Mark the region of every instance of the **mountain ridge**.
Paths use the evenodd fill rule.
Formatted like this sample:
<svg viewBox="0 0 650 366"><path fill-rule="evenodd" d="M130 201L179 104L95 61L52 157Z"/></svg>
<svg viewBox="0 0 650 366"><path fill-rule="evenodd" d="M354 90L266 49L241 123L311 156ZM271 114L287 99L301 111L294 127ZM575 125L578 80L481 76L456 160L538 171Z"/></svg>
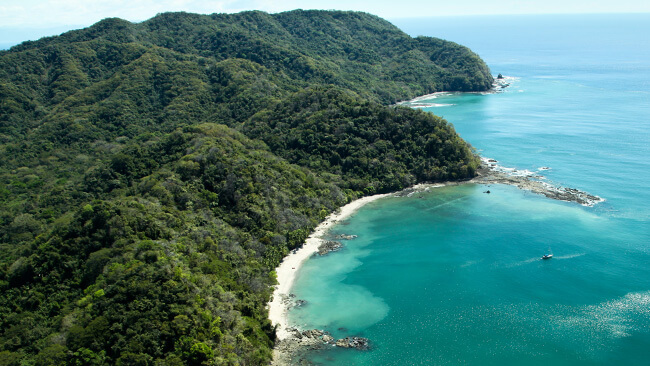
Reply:
<svg viewBox="0 0 650 366"><path fill-rule="evenodd" d="M433 38L411 38L386 21L365 13L333 11L295 11L277 14L258 12L204 15L170 12L136 24L112 17L87 28L17 45L0 53L0 151L5 158L0 163L0 358L2 364L140 364L145 365L268 364L275 335L265 310L275 279L273 270L287 253L301 245L314 227L337 207L365 195L398 190L418 182L470 178L480 163L473 150L444 119L419 110L386 106L398 100L443 89L488 90L493 80L485 63L465 47Z"/></svg>

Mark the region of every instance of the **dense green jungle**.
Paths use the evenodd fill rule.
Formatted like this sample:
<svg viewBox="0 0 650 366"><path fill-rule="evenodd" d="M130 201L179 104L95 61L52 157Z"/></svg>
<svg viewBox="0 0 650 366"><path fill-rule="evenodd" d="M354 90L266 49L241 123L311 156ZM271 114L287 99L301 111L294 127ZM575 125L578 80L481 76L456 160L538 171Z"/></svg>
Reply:
<svg viewBox="0 0 650 366"><path fill-rule="evenodd" d="M276 281L274 269L289 251L300 246L315 226L338 207L365 195L395 191L420 182L472 178L480 160L444 119L422 111L395 106L394 102L437 91L486 91L494 82L488 68L476 54L457 44L430 37L410 37L385 20L365 13L300 10L276 14L253 12L205 15L167 12L140 23L108 18L90 27L17 45L0 53L0 357L0 365L262 365L270 363L275 338L266 307Z"/></svg>

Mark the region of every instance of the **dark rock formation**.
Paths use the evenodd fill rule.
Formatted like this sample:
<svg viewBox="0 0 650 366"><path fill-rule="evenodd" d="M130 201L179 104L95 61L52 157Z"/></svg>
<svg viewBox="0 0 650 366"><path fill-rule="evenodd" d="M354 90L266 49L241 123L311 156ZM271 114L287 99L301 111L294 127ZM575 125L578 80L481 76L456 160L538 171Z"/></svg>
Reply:
<svg viewBox="0 0 650 366"><path fill-rule="evenodd" d="M307 301L305 300L299 299L295 301L294 307L298 307L303 306L307 304Z"/></svg>
<svg viewBox="0 0 650 366"><path fill-rule="evenodd" d="M322 256L328 254L329 252L336 251L340 250L343 246L340 242L336 241L326 241L318 247L318 254Z"/></svg>
<svg viewBox="0 0 650 366"><path fill-rule="evenodd" d="M335 236L335 239L342 240L351 240L357 238L357 235L351 235L342 234Z"/></svg>
<svg viewBox="0 0 650 366"><path fill-rule="evenodd" d="M347 337L342 339L337 340L335 343L337 347L348 348L352 348L360 350L369 350L369 341L367 338L359 337Z"/></svg>
<svg viewBox="0 0 650 366"><path fill-rule="evenodd" d="M305 356L316 350L330 349L335 346L343 348L347 348L359 350L368 350L370 347L368 338L359 337L348 337L337 340L333 337L327 331L315 329L301 331L296 328L292 328L288 329L291 335L287 338L279 341L276 345L276 358L272 364L277 366L294 365L311 365Z"/></svg>
<svg viewBox="0 0 650 366"><path fill-rule="evenodd" d="M586 206L592 206L605 200L602 198L577 189L553 185L547 182L541 181L544 178L540 176L522 175L516 175L501 169L495 164L493 159L485 159L478 171L478 176L472 179L471 182L482 184L506 184L515 186L521 189L528 190L534 193L543 195L549 198L563 201L574 202Z"/></svg>

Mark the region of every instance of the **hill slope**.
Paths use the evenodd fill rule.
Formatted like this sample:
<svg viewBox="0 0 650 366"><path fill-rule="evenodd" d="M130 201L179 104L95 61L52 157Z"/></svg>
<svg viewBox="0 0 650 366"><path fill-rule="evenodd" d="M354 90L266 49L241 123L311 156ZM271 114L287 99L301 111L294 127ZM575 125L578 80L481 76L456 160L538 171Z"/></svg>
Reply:
<svg viewBox="0 0 650 366"><path fill-rule="evenodd" d="M257 11L227 15L163 14L139 24L109 18L88 28L18 45L0 55L0 201L0 364L263 364L269 361L275 336L264 309L275 281L273 269L290 250L300 245L314 226L336 208L365 194L397 190L423 180L462 179L473 175L478 161L468 146L443 119L420 111L385 106L397 100L439 90L487 90L493 82L486 65L467 48L434 38L411 38L386 21L368 14L349 12L297 11L271 15Z"/></svg>

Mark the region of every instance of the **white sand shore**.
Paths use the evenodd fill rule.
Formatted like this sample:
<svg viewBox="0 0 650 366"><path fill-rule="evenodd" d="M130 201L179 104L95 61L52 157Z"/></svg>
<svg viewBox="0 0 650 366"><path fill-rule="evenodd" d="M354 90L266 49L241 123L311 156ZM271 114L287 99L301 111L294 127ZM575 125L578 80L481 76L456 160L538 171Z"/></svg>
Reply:
<svg viewBox="0 0 650 366"><path fill-rule="evenodd" d="M485 159L477 177L467 181L447 182L434 184L426 183L418 184L399 192L370 196L356 200L340 208L338 212L331 214L314 231L306 240L304 246L295 253L288 255L276 270L279 285L275 289L272 300L269 304L269 317L273 324L278 326L277 333L278 340L288 340L291 336L287 317L288 305L292 302L288 297L297 273L304 261L317 252L318 247L323 241L322 237L336 222L347 218L364 205L370 202L390 195L403 196L408 196L414 193L448 185L457 185L469 183L482 184L504 184L513 185L554 199L579 203L589 206L605 200L575 189L554 187L547 183L536 180L529 176L514 175L506 171L501 171ZM275 365L284 365L283 361L275 361ZM279 352L276 346L275 353Z"/></svg>
<svg viewBox="0 0 650 366"><path fill-rule="evenodd" d="M391 195L389 194L381 194L361 198L342 207L336 212L328 216L314 231L307 239L303 247L287 256L276 270L278 284L273 294L272 300L269 304L269 317L273 325L277 325L277 336L279 340L287 339L290 334L287 329L288 325L287 311L288 311L286 299L290 292L298 271L303 263L318 250L319 245L323 242L322 236L338 221L346 219L364 205L370 202Z"/></svg>
<svg viewBox="0 0 650 366"><path fill-rule="evenodd" d="M269 304L269 317L273 324L277 326L277 334L278 341L274 349L272 366L285 366L295 364L296 357L300 357L300 351L312 347L310 343L304 343L305 338L308 342L308 337L294 337L292 332L288 332L288 309L294 299L288 297L301 264L317 251L319 245L325 240L321 239L335 223L348 217L365 204L374 200L388 196L410 196L418 192L425 192L432 188L470 183L487 185L492 184L503 184L514 185L522 189L545 195L550 198L566 201L570 201L590 206L605 199L574 189L558 188L531 178L538 178L525 175L514 175L507 171L501 171L493 166L486 158L479 170L479 175L473 179L466 181L447 182L434 184L426 183L418 184L399 192L365 197L350 203L325 219L307 239L304 246L298 252L288 255L276 270L279 285L275 289L272 300Z"/></svg>

